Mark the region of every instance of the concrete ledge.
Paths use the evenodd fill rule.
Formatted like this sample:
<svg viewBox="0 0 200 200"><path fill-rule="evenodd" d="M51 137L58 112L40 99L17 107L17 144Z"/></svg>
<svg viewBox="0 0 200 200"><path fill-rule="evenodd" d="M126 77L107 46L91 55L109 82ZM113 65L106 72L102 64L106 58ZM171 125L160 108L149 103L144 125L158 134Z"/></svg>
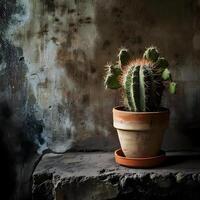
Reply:
<svg viewBox="0 0 200 200"><path fill-rule="evenodd" d="M178 200L190 199L193 200L200 199L200 160L198 155L192 155L188 156L181 154L168 154L169 158L169 162L164 166L154 169L131 169L120 166L115 163L113 153L108 153L94 152L90 153L76 152L77 153L54 154L45 154L33 173L33 181L32 192L34 200L101 200L138 199L136 200L145 199L160 200L164 199L168 200L171 198Z"/></svg>

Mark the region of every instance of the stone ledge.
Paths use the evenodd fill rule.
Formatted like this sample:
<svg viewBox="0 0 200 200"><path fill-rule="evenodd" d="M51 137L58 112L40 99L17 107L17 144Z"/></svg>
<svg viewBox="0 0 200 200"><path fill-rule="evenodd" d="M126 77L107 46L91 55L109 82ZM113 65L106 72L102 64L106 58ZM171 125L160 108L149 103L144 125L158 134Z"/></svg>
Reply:
<svg viewBox="0 0 200 200"><path fill-rule="evenodd" d="M91 152L93 153L74 152L61 154L52 154L52 153L44 155L33 173L33 181L32 192L34 200L108 200L131 199L148 199L159 200L172 198L178 200L184 200L182 199L193 200L200 199L200 160L198 155L192 155L188 156L181 154L181 155L172 153L168 154L169 160L166 165L155 169L132 169L120 166L115 163L113 153Z"/></svg>

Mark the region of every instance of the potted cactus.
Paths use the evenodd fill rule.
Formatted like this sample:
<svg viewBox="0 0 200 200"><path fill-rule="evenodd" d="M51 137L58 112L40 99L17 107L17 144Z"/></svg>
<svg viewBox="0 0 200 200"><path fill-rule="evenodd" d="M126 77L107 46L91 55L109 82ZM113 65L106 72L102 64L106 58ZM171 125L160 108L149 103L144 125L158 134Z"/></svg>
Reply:
<svg viewBox="0 0 200 200"><path fill-rule="evenodd" d="M164 132L168 126L169 120L169 110L160 106L163 92L164 89L168 89L170 93L174 94L176 90L176 83L172 81L172 77L168 68L168 61L163 57L160 54L156 47L148 47L144 53L142 58L132 59L127 49L123 48L120 51L118 55L118 60L115 65L111 64L106 64L106 72L104 84L106 88L115 89L119 89L122 93L124 105L113 108L113 124L117 131L123 155L127 158L145 159L159 156Z"/></svg>

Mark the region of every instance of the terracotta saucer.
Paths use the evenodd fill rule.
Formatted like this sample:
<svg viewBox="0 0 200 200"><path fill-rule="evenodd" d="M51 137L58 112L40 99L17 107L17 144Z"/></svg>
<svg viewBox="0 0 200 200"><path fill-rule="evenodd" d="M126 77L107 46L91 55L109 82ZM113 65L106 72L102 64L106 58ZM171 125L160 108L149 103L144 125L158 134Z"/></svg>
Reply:
<svg viewBox="0 0 200 200"><path fill-rule="evenodd" d="M131 158L125 157L121 149L119 149L115 151L115 159L116 163L117 163L124 166L135 168L150 168L155 167L160 165L166 160L166 156L164 151L160 151L160 153L159 155L154 157L136 158Z"/></svg>

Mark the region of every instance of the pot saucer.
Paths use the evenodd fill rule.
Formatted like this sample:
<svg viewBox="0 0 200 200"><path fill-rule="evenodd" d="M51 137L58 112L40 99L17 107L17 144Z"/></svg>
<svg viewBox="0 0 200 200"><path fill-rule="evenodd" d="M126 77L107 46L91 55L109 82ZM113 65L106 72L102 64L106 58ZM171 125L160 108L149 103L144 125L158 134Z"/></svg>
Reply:
<svg viewBox="0 0 200 200"><path fill-rule="evenodd" d="M115 159L116 163L117 163L124 166L134 168L150 168L155 167L160 165L166 160L166 156L164 151L160 151L159 155L157 156L152 157L138 158L131 158L125 157L121 149L119 149L115 151Z"/></svg>

